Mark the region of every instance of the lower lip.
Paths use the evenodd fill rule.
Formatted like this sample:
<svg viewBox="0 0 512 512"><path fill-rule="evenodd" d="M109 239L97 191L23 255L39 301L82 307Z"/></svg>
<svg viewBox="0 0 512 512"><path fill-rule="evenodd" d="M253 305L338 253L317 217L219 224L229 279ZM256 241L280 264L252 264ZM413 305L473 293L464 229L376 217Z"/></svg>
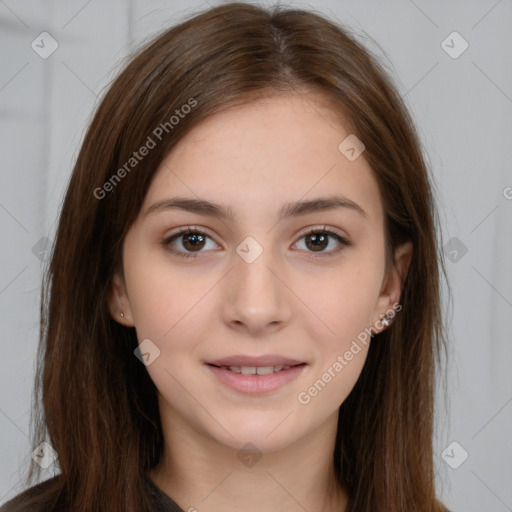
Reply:
<svg viewBox="0 0 512 512"><path fill-rule="evenodd" d="M235 372L208 364L206 365L219 381L234 390L247 394L256 395L275 391L296 378L303 372L307 365L303 364L294 366L289 369L276 372L266 375L247 375Z"/></svg>

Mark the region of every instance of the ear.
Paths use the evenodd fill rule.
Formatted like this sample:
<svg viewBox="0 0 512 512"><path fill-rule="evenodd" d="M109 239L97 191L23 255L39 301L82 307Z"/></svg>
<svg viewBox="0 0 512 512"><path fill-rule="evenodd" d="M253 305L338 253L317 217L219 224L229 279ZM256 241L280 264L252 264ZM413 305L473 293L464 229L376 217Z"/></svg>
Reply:
<svg viewBox="0 0 512 512"><path fill-rule="evenodd" d="M401 309L396 310L399 303L404 282L407 276L412 257L413 249L412 242L408 241L396 248L394 260L395 260L384 279L376 306L372 324L375 333L383 332L387 327L381 323L382 318L387 314L393 316Z"/></svg>
<svg viewBox="0 0 512 512"><path fill-rule="evenodd" d="M113 275L107 299L110 313L114 320L123 325L130 327L134 326L130 304L126 290L124 279L120 272L116 271Z"/></svg>

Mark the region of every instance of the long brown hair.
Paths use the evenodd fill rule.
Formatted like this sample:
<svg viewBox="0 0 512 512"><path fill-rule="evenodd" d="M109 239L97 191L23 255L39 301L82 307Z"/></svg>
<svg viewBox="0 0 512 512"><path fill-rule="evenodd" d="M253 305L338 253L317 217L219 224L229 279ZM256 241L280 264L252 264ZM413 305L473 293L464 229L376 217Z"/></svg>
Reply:
<svg viewBox="0 0 512 512"><path fill-rule="evenodd" d="M390 328L375 336L359 381L341 406L333 461L337 477L348 486L351 512L429 512L446 510L436 497L433 458L433 410L437 363L447 342L441 314L441 269L446 276L436 231L438 224L432 185L412 119L383 66L347 29L311 11L229 3L198 13L158 35L136 52L106 92L88 128L67 189L41 297L41 334L35 385L33 448L46 439L58 454L59 475L42 491L26 499L24 503L65 503L74 511L137 512L151 510L144 479L147 472L158 464L163 444L156 389L146 370L133 353L138 344L135 329L122 326L111 318L106 301L115 269L122 269L121 248L126 233L137 216L158 164L181 138L211 114L264 96L315 91L324 96L351 123L351 131L366 145L364 154L379 185L386 217L387 255L391 263L394 250L402 241L412 240L413 254L401 297L402 310ZM155 144L143 158L134 158L134 152L150 142ZM26 480L29 485L40 469L33 460Z"/></svg>

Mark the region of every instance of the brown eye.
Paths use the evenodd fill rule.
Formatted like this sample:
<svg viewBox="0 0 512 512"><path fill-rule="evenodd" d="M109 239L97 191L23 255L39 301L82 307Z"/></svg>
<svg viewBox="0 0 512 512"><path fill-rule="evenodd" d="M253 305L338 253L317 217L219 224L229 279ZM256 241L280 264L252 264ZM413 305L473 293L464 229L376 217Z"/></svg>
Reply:
<svg viewBox="0 0 512 512"><path fill-rule="evenodd" d="M321 256L328 256L336 254L345 246L351 246L350 242L340 235L330 230L316 228L311 230L300 238L305 240L306 251L312 253L317 253ZM331 244L331 239L335 239L339 244L337 248L336 247L330 250L325 250Z"/></svg>
<svg viewBox="0 0 512 512"><path fill-rule="evenodd" d="M162 244L172 253L182 257L197 257L202 252L201 250L205 247L207 239L211 239L207 234L198 230L190 228L183 229L162 241ZM174 245L181 242L178 246L178 248Z"/></svg>
<svg viewBox="0 0 512 512"><path fill-rule="evenodd" d="M194 233L190 234L186 234L182 235L183 242L182 243L185 249L192 251L203 248L205 243L205 239L203 235L198 233Z"/></svg>
<svg viewBox="0 0 512 512"><path fill-rule="evenodd" d="M184 258L194 258L200 255L202 251L211 237L205 233L198 230L188 227L174 234L162 241L162 245L170 252ZM351 246L350 242L340 235L330 230L317 228L311 230L300 238L306 240L306 252L315 253L319 256L329 256L337 254L345 246ZM338 247L329 250L325 250L330 246L332 238L338 242ZM179 243L178 247L175 246Z"/></svg>
<svg viewBox="0 0 512 512"><path fill-rule="evenodd" d="M317 251L325 249L328 245L329 241L329 236L324 233L313 233L315 234L310 234L305 237L307 241L306 243L307 247L313 250L313 251Z"/></svg>

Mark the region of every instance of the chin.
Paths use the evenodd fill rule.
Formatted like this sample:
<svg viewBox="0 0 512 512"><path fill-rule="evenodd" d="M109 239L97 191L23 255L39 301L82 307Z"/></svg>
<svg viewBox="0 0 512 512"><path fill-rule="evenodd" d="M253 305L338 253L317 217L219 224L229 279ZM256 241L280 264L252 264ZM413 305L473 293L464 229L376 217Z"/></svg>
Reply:
<svg viewBox="0 0 512 512"><path fill-rule="evenodd" d="M215 433L210 431L211 437L221 444L237 451L244 449L248 443L253 444L260 453L269 453L279 451L285 448L294 442L300 437L300 433L296 431L291 432L293 425L284 425L290 418L284 421L283 420L287 415L280 415L279 420L266 421L258 423L250 421L251 417L246 417L244 420L228 422L228 431L232 434L233 438L219 426Z"/></svg>

